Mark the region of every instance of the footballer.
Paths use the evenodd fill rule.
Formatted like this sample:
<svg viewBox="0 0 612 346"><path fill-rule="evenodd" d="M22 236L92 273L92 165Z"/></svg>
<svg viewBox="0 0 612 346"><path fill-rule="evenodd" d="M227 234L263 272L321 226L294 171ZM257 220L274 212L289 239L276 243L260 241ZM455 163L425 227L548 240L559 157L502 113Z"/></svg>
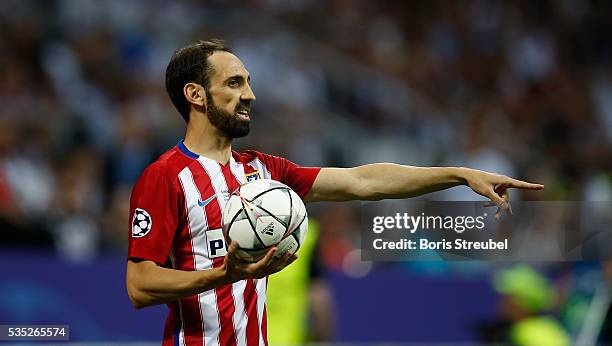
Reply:
<svg viewBox="0 0 612 346"><path fill-rule="evenodd" d="M254 263L245 262L236 255L237 245L234 241L227 249L210 245L224 239L221 229L221 212L232 191L249 180L266 178L279 181L291 187L305 202L325 201L372 200L411 197L460 185L468 185L474 192L489 198L498 208L497 215L503 211L509 211L508 188L539 190L544 186L468 168L442 167L423 168L386 163L379 163L350 168L334 168L302 167L283 158L251 150L240 153L232 150L232 139L248 135L251 118L251 105L256 98L250 85L250 76L242 62L220 39L198 42L175 51L167 67L165 83L169 97L187 125L184 138L145 169L133 189L130 202L130 231L127 268L127 291L133 305L138 308L165 303L169 309L163 336L163 345L267 345L266 300L266 276L281 270L296 259L295 255L274 256L275 248L270 249L264 258Z"/></svg>

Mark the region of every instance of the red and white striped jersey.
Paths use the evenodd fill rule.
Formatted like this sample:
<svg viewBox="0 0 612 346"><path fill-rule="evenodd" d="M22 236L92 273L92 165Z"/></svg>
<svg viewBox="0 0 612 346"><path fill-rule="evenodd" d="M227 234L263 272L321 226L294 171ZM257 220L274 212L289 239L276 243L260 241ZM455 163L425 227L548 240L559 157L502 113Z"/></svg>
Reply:
<svg viewBox="0 0 612 346"><path fill-rule="evenodd" d="M204 270L221 266L227 251L221 225L221 212L232 191L248 181L261 178L273 179L288 185L303 198L312 186L320 168L301 167L283 158L252 151L241 153L233 151L229 163L223 165L209 158L198 155L188 150L182 141L145 169L133 189L130 202L129 258L150 260L167 267L185 271ZM266 291L267 279L248 279L214 289L168 304L170 311L165 325L163 345L267 345L266 328Z"/></svg>

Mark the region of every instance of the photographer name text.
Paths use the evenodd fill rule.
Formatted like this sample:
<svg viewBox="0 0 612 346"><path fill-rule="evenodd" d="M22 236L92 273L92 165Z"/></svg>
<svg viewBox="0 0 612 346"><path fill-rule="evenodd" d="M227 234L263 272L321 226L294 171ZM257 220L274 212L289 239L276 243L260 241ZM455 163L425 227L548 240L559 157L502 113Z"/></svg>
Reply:
<svg viewBox="0 0 612 346"><path fill-rule="evenodd" d="M373 241L373 248L377 250L508 250L508 239L506 238L500 241L489 239L485 241L470 241L463 239L456 239L453 241L448 241L444 239L436 241L422 238L417 240L409 239L404 239L391 241L387 241L378 238Z"/></svg>

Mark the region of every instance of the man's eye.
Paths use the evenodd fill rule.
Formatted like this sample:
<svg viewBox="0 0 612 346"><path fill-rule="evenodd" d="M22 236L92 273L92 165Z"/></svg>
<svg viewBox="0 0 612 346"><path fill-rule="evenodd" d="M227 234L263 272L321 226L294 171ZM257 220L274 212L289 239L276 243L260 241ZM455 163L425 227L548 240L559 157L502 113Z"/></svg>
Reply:
<svg viewBox="0 0 612 346"><path fill-rule="evenodd" d="M236 80L231 80L228 85L231 87L235 87L239 86L239 82Z"/></svg>

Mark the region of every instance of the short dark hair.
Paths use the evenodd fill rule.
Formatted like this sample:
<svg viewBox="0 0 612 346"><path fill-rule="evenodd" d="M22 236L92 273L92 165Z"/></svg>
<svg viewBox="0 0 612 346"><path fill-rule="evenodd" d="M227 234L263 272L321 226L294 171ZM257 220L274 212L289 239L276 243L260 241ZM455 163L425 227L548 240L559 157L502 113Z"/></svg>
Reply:
<svg viewBox="0 0 612 346"><path fill-rule="evenodd" d="M190 105L183 93L183 89L186 84L190 82L194 82L203 86L207 92L210 86L210 77L214 69L208 61L208 57L217 51L232 52L222 39L212 39L206 41L202 40L179 49L175 51L166 69L165 82L166 90L170 98L174 105L186 122L189 122Z"/></svg>

